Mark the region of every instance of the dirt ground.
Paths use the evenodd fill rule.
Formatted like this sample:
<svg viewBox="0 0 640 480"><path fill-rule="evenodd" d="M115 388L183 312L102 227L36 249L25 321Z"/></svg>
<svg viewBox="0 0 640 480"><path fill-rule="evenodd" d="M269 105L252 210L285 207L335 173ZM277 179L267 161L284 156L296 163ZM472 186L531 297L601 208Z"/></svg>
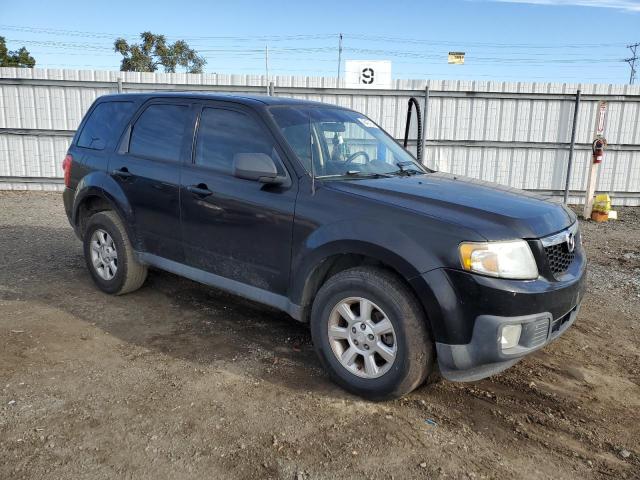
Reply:
<svg viewBox="0 0 640 480"><path fill-rule="evenodd" d="M500 375L472 384L441 382L421 389L398 401L371 404L350 395L331 384L315 358L307 328L276 312L161 271L151 271L145 288L123 297L106 296L94 287L84 265L81 246L67 223L59 194L0 192L0 478L102 479L249 478L319 479L326 478L604 478L640 478L640 209L619 209L620 221L604 224L582 223L590 264L588 295L575 325L559 340Z"/></svg>

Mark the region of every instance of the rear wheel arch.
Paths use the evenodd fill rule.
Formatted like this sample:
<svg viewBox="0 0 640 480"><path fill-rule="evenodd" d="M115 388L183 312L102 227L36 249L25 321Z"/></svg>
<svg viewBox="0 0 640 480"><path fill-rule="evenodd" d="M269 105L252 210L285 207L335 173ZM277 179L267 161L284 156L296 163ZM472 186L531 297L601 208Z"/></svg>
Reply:
<svg viewBox="0 0 640 480"><path fill-rule="evenodd" d="M99 187L86 187L81 193L76 195L73 218L73 222L77 229L78 234L82 239L88 219L93 215L99 212L109 210L115 212L120 218L128 235L132 245L135 250L142 250L138 237L132 225L133 216L131 210L127 204L123 206L115 197Z"/></svg>
<svg viewBox="0 0 640 480"><path fill-rule="evenodd" d="M86 229L86 225L89 218L96 213L107 210L115 210L113 204L100 195L94 193L86 195L76 206L75 223L81 235L83 235Z"/></svg>

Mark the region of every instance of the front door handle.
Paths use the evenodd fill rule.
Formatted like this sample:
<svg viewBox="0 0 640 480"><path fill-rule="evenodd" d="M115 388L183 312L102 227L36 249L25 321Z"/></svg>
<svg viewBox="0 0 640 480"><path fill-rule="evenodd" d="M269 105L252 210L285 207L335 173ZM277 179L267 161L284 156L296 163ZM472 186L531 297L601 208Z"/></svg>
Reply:
<svg viewBox="0 0 640 480"><path fill-rule="evenodd" d="M127 167L122 167L122 168L115 170L112 171L112 175L122 178L130 178L133 174L129 172L129 171Z"/></svg>
<svg viewBox="0 0 640 480"><path fill-rule="evenodd" d="M206 184L201 183L196 185L191 185L187 187L187 190L191 193L195 195L200 197L204 197L212 195L213 191L209 190Z"/></svg>

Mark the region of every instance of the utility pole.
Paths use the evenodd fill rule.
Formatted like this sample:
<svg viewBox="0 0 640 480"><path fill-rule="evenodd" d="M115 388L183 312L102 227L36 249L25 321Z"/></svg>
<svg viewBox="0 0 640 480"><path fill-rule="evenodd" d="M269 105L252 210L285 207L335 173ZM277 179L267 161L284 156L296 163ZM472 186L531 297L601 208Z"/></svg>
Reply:
<svg viewBox="0 0 640 480"><path fill-rule="evenodd" d="M633 56L624 60L630 65L631 69L629 83L631 85L633 85L635 81L636 71L635 65L637 60L638 60L637 51L638 46L640 46L640 42L626 46L632 51Z"/></svg>
<svg viewBox="0 0 640 480"><path fill-rule="evenodd" d="M268 45L266 45L265 48L265 59L266 79L266 87L267 95L270 95L269 80L269 74L268 53Z"/></svg>
<svg viewBox="0 0 640 480"><path fill-rule="evenodd" d="M337 83L336 87L339 88L340 86L341 66L342 45L343 36L341 32L339 35L339 39L338 60L338 68L337 79Z"/></svg>

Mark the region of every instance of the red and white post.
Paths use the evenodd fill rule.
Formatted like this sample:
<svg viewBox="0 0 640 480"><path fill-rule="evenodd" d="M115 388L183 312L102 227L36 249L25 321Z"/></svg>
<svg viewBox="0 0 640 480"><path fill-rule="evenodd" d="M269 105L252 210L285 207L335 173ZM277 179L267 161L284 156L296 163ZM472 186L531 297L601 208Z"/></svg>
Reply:
<svg viewBox="0 0 640 480"><path fill-rule="evenodd" d="M597 181L597 176L598 168L604 157L604 149L607 143L604 137L607 113L607 102L600 100L599 105L594 138L592 145L592 159L588 175L583 214L583 218L587 219L591 218Z"/></svg>

